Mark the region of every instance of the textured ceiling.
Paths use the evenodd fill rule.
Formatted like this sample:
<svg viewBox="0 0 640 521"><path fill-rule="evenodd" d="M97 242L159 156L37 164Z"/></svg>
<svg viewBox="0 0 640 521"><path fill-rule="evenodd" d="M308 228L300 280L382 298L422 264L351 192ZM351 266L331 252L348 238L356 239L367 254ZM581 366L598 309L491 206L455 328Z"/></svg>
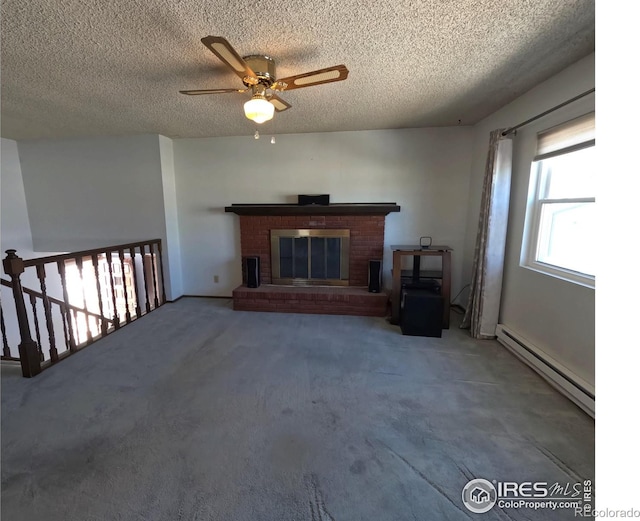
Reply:
<svg viewBox="0 0 640 521"><path fill-rule="evenodd" d="M199 41L205 35L225 36L241 56L266 53L276 60L278 78L345 63L350 72L347 80L280 93L293 107L260 127L272 134L473 124L544 80L595 50L595 0L269 0L230 1L176 0L3 0L1 27L2 136L14 139L157 133L172 137L199 137L252 134L257 126L244 117L242 106L250 95L237 93L206 96L184 96L177 92L182 89L242 87L241 80L232 73Z"/></svg>

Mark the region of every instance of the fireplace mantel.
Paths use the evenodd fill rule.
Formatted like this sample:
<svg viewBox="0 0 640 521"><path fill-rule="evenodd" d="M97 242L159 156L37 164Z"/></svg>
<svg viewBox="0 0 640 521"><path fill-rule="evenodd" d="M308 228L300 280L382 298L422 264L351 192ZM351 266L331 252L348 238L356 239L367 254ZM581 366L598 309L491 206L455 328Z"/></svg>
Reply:
<svg viewBox="0 0 640 521"><path fill-rule="evenodd" d="M366 215L370 216L377 215L386 215L392 212L400 212L400 206L395 203L333 203L328 205L308 205L286 204L233 204L225 208L225 212L235 213L239 215L258 216L281 216L322 215L326 216L333 215Z"/></svg>
<svg viewBox="0 0 640 521"><path fill-rule="evenodd" d="M260 285L256 288L247 288L247 271L243 266L243 285L233 291L233 309L248 311L266 311L304 313L343 314L386 317L388 296L385 292L375 293L367 291L370 261L382 259L384 255L384 235L386 215L392 212L400 212L400 207L394 203L335 203L327 205L267 204L234 204L225 208L226 212L237 213L240 229L240 252L242 261L249 257L258 258ZM301 277L291 278L292 286L280 285L272 265L272 257L275 251L272 237L282 231L288 236L293 229L310 235L322 231L331 232L329 236L333 238L337 232L348 232L348 259L340 258L340 280L349 284L342 286L295 286ZM348 273L348 281L341 276Z"/></svg>

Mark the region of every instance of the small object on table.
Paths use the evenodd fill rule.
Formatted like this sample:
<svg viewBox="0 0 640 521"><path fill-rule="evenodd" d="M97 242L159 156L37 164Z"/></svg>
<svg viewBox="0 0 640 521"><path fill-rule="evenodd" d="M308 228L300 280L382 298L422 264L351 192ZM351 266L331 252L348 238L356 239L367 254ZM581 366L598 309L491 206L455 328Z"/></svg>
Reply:
<svg viewBox="0 0 640 521"><path fill-rule="evenodd" d="M426 249L430 248L432 244L432 237L428 236L421 236L419 240L420 246L421 248ZM428 241L428 244L424 244L427 243Z"/></svg>

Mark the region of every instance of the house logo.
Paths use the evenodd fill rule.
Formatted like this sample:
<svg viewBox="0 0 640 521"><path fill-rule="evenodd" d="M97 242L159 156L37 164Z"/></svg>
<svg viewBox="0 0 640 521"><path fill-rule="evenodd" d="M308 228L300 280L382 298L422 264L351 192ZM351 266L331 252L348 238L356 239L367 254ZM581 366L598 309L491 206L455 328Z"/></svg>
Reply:
<svg viewBox="0 0 640 521"><path fill-rule="evenodd" d="M489 511L495 504L497 500L497 492L495 487L490 481L479 478L469 481L462 490L462 499L463 503L468 510L474 513L484 513Z"/></svg>

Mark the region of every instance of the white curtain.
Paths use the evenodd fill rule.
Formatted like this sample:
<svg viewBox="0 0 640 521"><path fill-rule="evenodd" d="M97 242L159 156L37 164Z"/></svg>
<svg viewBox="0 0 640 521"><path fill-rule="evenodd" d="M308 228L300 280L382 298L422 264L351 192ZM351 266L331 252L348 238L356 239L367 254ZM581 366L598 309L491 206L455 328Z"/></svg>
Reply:
<svg viewBox="0 0 640 521"><path fill-rule="evenodd" d="M464 318L460 327L469 329L472 337L484 339L494 338L499 316L509 207L512 161L512 141L510 136L502 136L503 128L491 132L483 185L478 231L474 255L472 279L469 298Z"/></svg>

